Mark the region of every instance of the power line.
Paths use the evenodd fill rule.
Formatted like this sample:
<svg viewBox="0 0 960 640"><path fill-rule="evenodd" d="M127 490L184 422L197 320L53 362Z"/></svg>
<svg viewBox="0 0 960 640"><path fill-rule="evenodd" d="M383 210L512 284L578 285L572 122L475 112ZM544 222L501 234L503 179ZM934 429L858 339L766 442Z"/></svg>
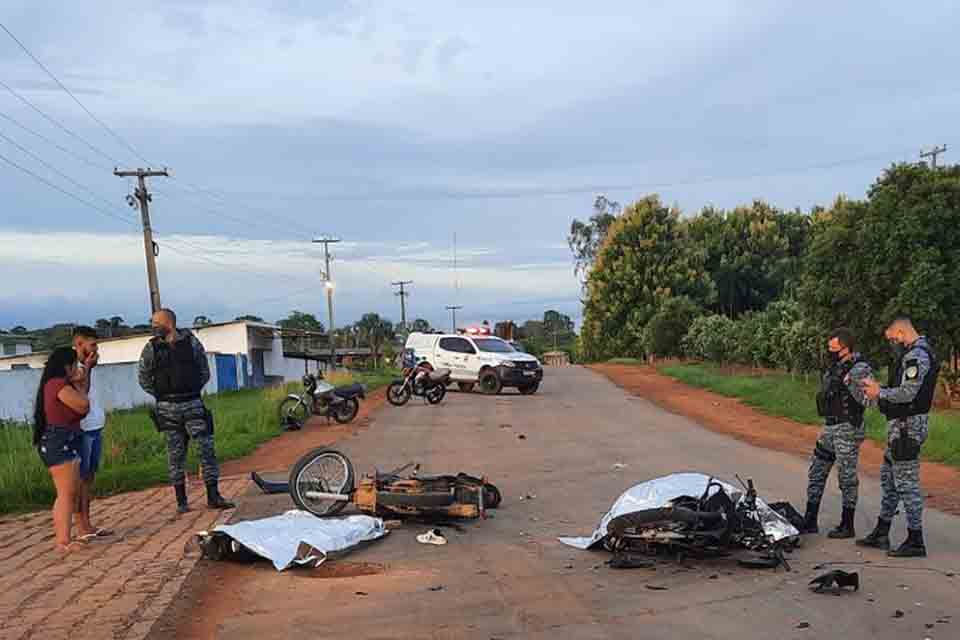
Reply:
<svg viewBox="0 0 960 640"><path fill-rule="evenodd" d="M28 149L6 135L0 131L0 137L16 148L65 180L69 182L75 187L81 190L99 200L107 204L108 208L114 206L109 201L98 194L72 178Z"/></svg>
<svg viewBox="0 0 960 640"><path fill-rule="evenodd" d="M120 164L116 159L106 152L97 147L78 134L74 132L54 118L46 113L18 92L1 80L0 85L20 101L35 111L43 118L72 137L80 141L97 154L105 158L115 165Z"/></svg>
<svg viewBox="0 0 960 640"><path fill-rule="evenodd" d="M73 100L87 115L136 156L148 164L152 164L145 158L127 141L89 110L43 63L11 32L7 26L0 22L0 26L41 69L66 93L70 96Z"/></svg>
<svg viewBox="0 0 960 640"><path fill-rule="evenodd" d="M7 114L0 112L1 117L23 130L37 137L61 151L77 160L97 169L107 171L112 170L111 166L98 163L77 153L23 124Z"/></svg>
<svg viewBox="0 0 960 640"><path fill-rule="evenodd" d="M11 160L0 153L0 160L1 160L49 187L67 196L102 214L121 221L136 227L136 223L130 219L111 212L100 207L62 188L32 171Z"/></svg>

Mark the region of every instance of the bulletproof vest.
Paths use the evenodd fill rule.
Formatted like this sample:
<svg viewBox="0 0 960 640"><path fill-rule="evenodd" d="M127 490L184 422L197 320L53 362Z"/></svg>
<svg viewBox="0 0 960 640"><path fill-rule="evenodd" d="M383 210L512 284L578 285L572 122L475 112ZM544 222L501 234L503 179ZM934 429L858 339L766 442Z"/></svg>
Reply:
<svg viewBox="0 0 960 640"><path fill-rule="evenodd" d="M862 358L853 358L835 366L831 372L829 385L826 390L827 408L827 416L854 425L862 424L864 412L864 407L857 402L845 383L845 378L856 365L864 361Z"/></svg>
<svg viewBox="0 0 960 640"><path fill-rule="evenodd" d="M192 343L189 338L178 339L172 345L160 338L155 338L151 341L154 351L154 367L155 387L158 399L171 396L180 397L188 397L192 395L199 395L203 387L201 372L195 361Z"/></svg>
<svg viewBox="0 0 960 640"><path fill-rule="evenodd" d="M895 403L884 400L878 402L879 410L889 419L900 419L916 415L928 414L932 407L940 367L940 363L932 349L924 344L916 344L903 355L895 367L891 367L887 387L892 388L899 387L910 364L906 356L914 349L919 349L925 352L930 360L930 369L924 379L920 389L911 403Z"/></svg>

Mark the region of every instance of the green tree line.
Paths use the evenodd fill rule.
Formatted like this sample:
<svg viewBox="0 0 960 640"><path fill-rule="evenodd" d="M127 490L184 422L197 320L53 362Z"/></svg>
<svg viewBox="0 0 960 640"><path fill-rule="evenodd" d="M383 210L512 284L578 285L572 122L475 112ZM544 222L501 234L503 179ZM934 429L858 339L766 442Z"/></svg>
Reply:
<svg viewBox="0 0 960 640"><path fill-rule="evenodd" d="M876 179L862 200L838 197L829 208L816 207L807 212L781 210L761 200L729 210L707 207L692 217L662 203L655 194L641 198L613 216L605 206L585 221L574 220L568 240L579 272L584 274L584 319L580 346L586 359L686 355L704 359L808 371L818 367L824 339L832 328L845 325L855 332L865 353L876 358L883 352L882 329L895 313L909 313L945 358L955 356L960 346L960 166L935 168L914 164L893 164Z"/></svg>

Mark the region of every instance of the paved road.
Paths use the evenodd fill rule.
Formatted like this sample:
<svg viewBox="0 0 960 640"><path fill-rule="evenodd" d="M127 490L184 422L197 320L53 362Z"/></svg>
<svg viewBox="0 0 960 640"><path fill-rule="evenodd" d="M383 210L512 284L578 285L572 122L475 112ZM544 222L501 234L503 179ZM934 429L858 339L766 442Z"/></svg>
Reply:
<svg viewBox="0 0 960 640"><path fill-rule="evenodd" d="M806 460L753 447L709 431L625 393L600 376L581 368L550 370L542 392L532 397L450 394L442 406L385 407L372 428L336 445L353 459L359 472L418 459L428 471L464 471L487 474L503 490L504 503L492 520L469 525L465 533L450 532L450 543L443 547L419 545L413 538L422 528L405 525L385 540L343 560L384 565L382 575L310 580L304 572L277 573L265 564L243 569L243 578L230 587L236 610L218 620L218 637L234 639L347 637L352 638L813 638L960 638L959 581L935 571L960 569L960 519L928 511L928 542L932 556L924 561L891 561L878 552L860 556L852 542L811 538L793 557L794 573L739 569L728 562L659 566L657 570L613 570L603 566L607 553L578 551L557 543L556 535L588 534L619 493L638 481L680 470L696 470L731 478L733 471L755 479L763 497L803 503ZM812 594L805 588L816 563L835 560L874 562L860 568L863 588L859 594L840 597ZM241 518L278 513L292 504L286 496L251 496L240 511ZM868 531L878 508L878 482L866 478L857 526L860 533ZM830 526L838 516L839 498L834 485L826 499L824 521ZM893 533L897 541L904 535L902 519ZM957 618L937 625L937 620L953 614ZM612 470L616 462L627 464L625 470Z"/></svg>

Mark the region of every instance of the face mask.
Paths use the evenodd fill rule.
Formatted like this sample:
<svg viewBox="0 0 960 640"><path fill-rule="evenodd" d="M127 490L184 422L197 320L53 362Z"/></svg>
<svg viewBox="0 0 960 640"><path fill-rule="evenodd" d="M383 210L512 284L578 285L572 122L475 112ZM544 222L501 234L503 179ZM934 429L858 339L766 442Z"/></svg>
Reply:
<svg viewBox="0 0 960 640"><path fill-rule="evenodd" d="M155 337L164 338L169 334L168 328L163 326L155 326L152 328L152 332Z"/></svg>

